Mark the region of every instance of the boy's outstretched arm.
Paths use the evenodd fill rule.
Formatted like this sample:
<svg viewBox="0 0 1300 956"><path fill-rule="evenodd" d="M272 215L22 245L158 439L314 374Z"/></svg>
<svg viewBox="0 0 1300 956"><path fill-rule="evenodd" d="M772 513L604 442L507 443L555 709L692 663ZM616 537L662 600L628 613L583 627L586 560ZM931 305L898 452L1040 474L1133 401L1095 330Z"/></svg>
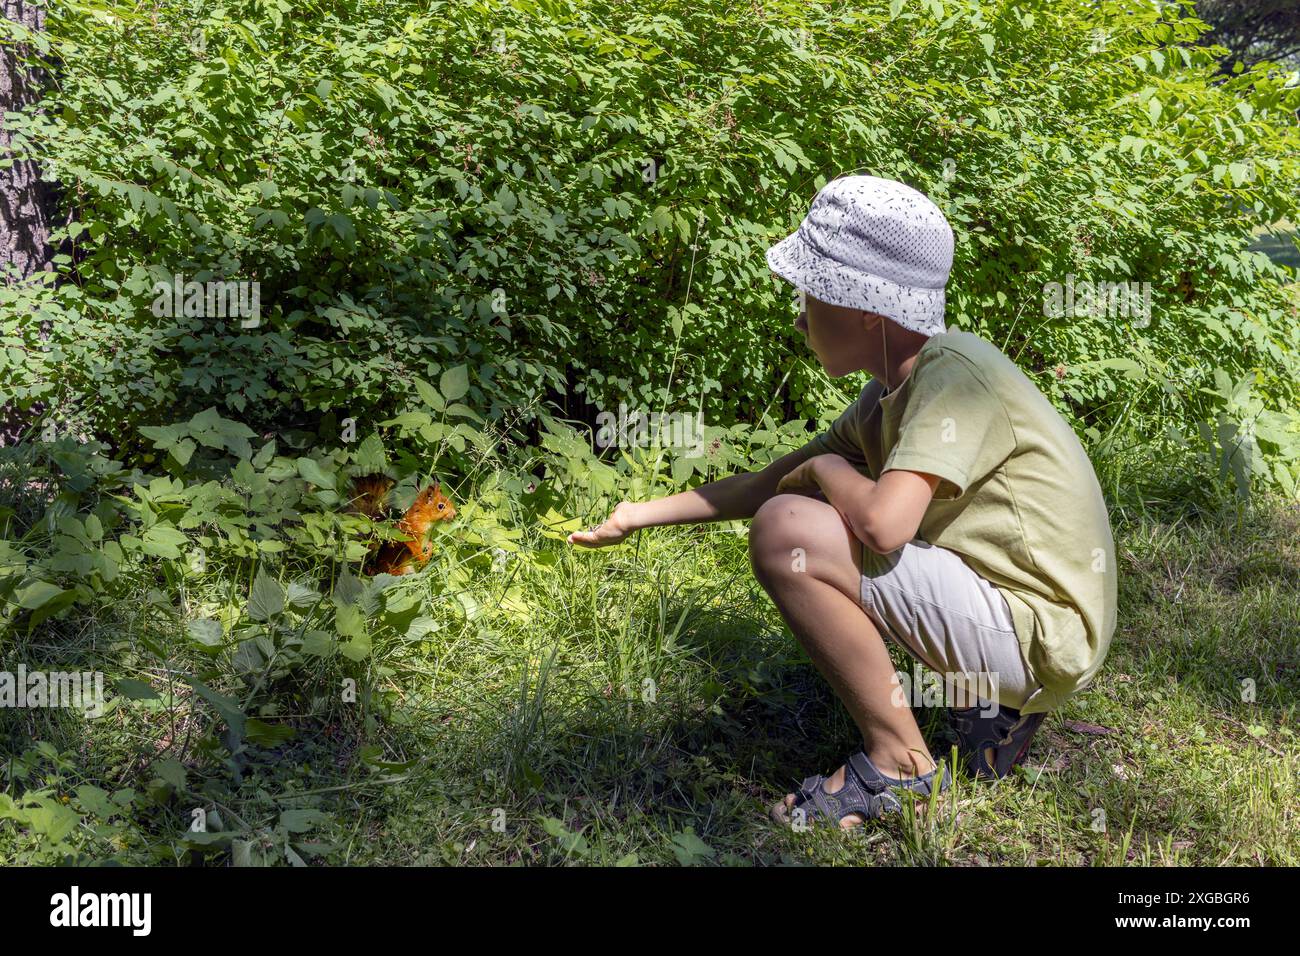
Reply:
<svg viewBox="0 0 1300 956"><path fill-rule="evenodd" d="M810 444L777 459L759 471L738 474L678 494L643 502L623 502L616 506L608 518L596 528L571 533L567 540L572 544L595 548L619 544L634 531L648 527L752 518L759 507L776 493L777 485L785 475L819 452Z"/></svg>

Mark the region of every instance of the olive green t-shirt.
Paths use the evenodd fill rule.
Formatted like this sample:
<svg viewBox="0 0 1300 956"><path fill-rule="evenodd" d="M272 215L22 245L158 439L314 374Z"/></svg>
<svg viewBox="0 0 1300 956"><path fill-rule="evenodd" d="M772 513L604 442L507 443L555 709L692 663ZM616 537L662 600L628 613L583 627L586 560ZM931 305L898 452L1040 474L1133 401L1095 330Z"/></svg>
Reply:
<svg viewBox="0 0 1300 956"><path fill-rule="evenodd" d="M919 529L919 538L954 552L1006 597L1025 662L1041 686L1021 708L1028 713L1051 710L1089 683L1105 657L1116 623L1116 583L1114 546L1104 499L1090 462L1075 433L1035 385L995 345L969 332L950 331L931 337L921 349L907 379L888 395L879 381L870 382L856 401L812 444L816 452L839 454L874 481L886 470L924 471L941 479Z"/></svg>

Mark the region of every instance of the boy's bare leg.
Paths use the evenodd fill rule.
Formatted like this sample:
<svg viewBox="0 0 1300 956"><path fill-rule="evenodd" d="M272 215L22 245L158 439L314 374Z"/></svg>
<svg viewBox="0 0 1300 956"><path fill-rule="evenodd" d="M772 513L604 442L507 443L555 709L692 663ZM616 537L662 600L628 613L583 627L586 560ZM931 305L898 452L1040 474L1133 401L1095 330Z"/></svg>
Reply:
<svg viewBox="0 0 1300 956"><path fill-rule="evenodd" d="M849 712L864 740L864 752L884 774L901 778L927 773L935 767L909 706L895 702L897 677L882 636L860 605L861 546L832 505L803 495L783 494L769 499L754 516L749 535L750 555L756 578L775 602L784 619ZM833 793L843 786L843 766L830 777L825 788ZM845 817L844 826L863 822L855 813ZM786 798L787 805L794 803L793 793Z"/></svg>

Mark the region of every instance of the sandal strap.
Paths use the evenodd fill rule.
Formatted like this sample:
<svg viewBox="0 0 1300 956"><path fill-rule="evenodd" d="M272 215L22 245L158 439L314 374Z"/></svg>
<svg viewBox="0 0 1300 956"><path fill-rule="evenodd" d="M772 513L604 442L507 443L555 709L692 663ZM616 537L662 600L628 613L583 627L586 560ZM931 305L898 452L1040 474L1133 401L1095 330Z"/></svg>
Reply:
<svg viewBox="0 0 1300 956"><path fill-rule="evenodd" d="M859 810L865 818L878 818L885 813L901 810L901 803L892 790L889 781L862 751L857 751L846 760L845 767L846 791L851 788L855 794L856 802L866 810Z"/></svg>
<svg viewBox="0 0 1300 956"><path fill-rule="evenodd" d="M940 768L944 766L943 761L936 761L934 769L924 774L908 778L896 778L885 776L863 751L858 751L849 758L848 764L865 786L875 790L907 788L927 793L933 788L933 781ZM940 790L947 789L947 774L940 781Z"/></svg>
<svg viewBox="0 0 1300 956"><path fill-rule="evenodd" d="M857 813L865 819L876 819L887 813L902 811L902 803L895 790L911 790L925 796L931 793L936 770L922 776L905 780L886 777L860 749L845 760L844 786L833 794L826 790L827 776L815 775L806 778L801 785L792 810L802 810L809 821L819 818L837 823L850 813ZM943 773L940 782L940 792L948 788L948 775Z"/></svg>
<svg viewBox="0 0 1300 956"><path fill-rule="evenodd" d="M896 778L885 776L863 751L858 751L849 757L847 764L849 770L857 779L863 788L873 792L892 796L892 791L909 790L928 797L933 791L937 774L939 792L945 792L951 783L943 761L936 761L934 769L924 774L909 778Z"/></svg>
<svg viewBox="0 0 1300 956"><path fill-rule="evenodd" d="M861 787L872 793L880 793L889 788L890 782L866 755L864 751L859 750L849 756L845 763Z"/></svg>
<svg viewBox="0 0 1300 956"><path fill-rule="evenodd" d="M843 814L836 811L839 793L832 795L825 790L826 776L815 774L805 779L801 784L792 810L802 810L806 820L810 822L817 817L840 819Z"/></svg>

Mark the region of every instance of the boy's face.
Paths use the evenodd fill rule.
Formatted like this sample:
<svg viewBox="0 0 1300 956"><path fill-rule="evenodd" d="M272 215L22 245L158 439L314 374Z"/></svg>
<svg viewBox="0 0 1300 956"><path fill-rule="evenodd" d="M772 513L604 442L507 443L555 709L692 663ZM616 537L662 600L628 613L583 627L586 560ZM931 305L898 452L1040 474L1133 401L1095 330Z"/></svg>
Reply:
<svg viewBox="0 0 1300 956"><path fill-rule="evenodd" d="M827 373L833 377L839 377L874 366L881 349L881 328L882 316L859 309L827 304L800 291L795 293L800 311L794 323L796 329L804 334L806 341Z"/></svg>

